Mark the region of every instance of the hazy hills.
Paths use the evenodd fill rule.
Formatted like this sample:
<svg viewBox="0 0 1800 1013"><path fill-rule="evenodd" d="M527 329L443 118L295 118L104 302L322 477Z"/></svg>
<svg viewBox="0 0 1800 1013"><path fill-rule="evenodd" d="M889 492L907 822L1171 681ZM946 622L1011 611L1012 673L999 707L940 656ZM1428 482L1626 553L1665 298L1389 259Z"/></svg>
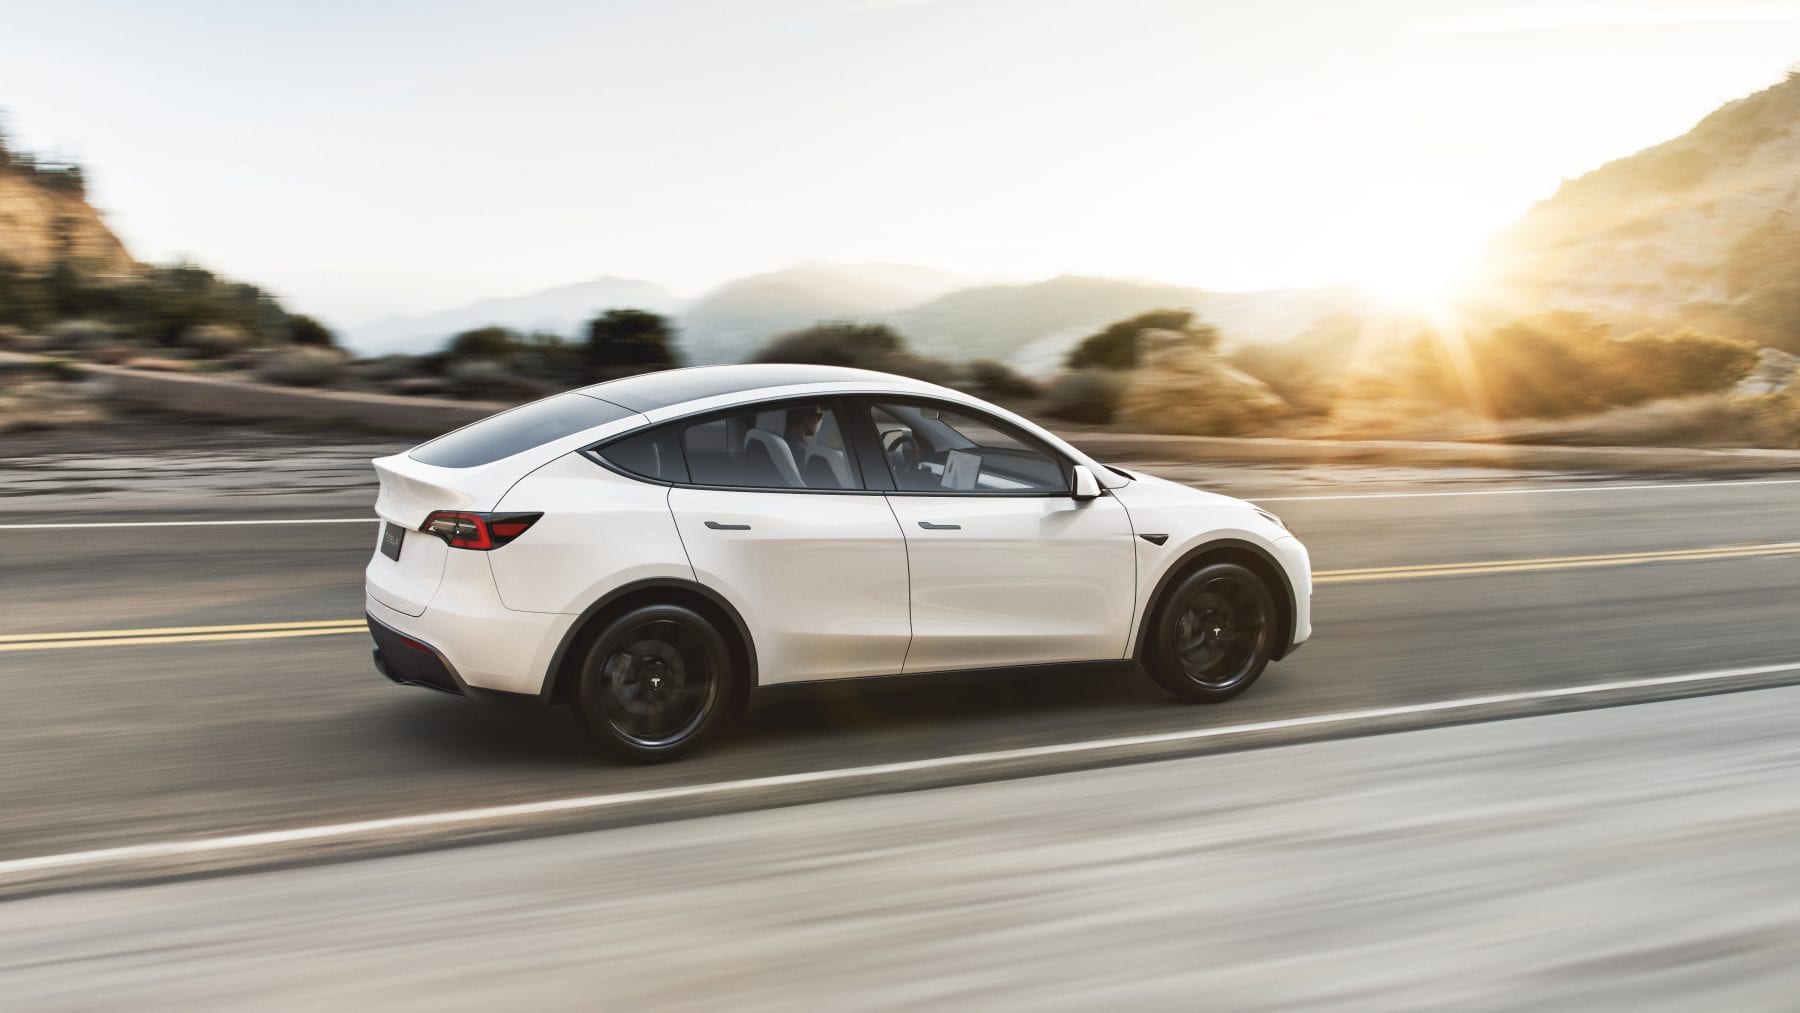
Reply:
<svg viewBox="0 0 1800 1013"><path fill-rule="evenodd" d="M487 299L436 313L413 317L395 317L348 330L348 343L364 354L433 352L458 332L495 324L523 331L548 331L572 336L581 325L604 309L630 307L668 314L680 307L681 299L654 283L626 278L606 277L518 296Z"/></svg>
<svg viewBox="0 0 1800 1013"><path fill-rule="evenodd" d="M944 271L908 265L884 264L838 264L807 260L789 268L730 281L708 292L678 314L685 354L694 362L730 362L745 357L770 336L824 320L867 320L929 300L960 287L968 282Z"/></svg>
<svg viewBox="0 0 1800 1013"><path fill-rule="evenodd" d="M693 363L739 361L777 334L823 321L879 322L895 327L917 352L952 359L996 358L1031 373L1051 373L1076 341L1113 321L1157 308L1192 308L1237 343L1283 340L1306 331L1323 317L1360 306L1360 297L1346 288L1220 294L1196 288L1117 278L1065 276L1024 284L975 284L941 270L897 264L840 264L812 261L728 282L685 304L652 283L611 278L512 298L487 300L438 314L383 322L351 331L349 341L362 353L432 351L458 331L492 324L573 334L582 322L607 308L635 307L673 315L684 355Z"/></svg>

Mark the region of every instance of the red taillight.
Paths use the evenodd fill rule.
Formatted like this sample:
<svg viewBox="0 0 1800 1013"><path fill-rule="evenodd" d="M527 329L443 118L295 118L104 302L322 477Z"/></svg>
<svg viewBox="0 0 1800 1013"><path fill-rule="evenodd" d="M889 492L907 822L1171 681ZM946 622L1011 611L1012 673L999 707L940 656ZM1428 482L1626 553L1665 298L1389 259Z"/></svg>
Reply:
<svg viewBox="0 0 1800 1013"><path fill-rule="evenodd" d="M468 512L437 511L428 516L421 528L423 532L439 536L451 547L487 551L506 545L524 533L541 517L542 513L513 513L499 514Z"/></svg>

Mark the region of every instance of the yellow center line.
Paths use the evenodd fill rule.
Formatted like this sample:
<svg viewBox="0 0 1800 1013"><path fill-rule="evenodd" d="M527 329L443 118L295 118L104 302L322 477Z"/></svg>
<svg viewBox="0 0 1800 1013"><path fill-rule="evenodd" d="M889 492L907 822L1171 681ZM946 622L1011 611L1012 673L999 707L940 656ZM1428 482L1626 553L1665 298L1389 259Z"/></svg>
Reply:
<svg viewBox="0 0 1800 1013"><path fill-rule="evenodd" d="M361 619L341 619L248 624L153 628L0 635L0 644L65 640L107 639L111 638L224 633L251 633L345 627L365 628L365 621Z"/></svg>
<svg viewBox="0 0 1800 1013"><path fill-rule="evenodd" d="M112 646L127 646L255 640L319 636L364 632L367 626L359 620L355 625L301 629L267 630L249 632L108 638L102 639L71 639L18 643L0 643L0 652Z"/></svg>
<svg viewBox="0 0 1800 1013"><path fill-rule="evenodd" d="M1314 584L1346 583L1450 576L1532 572L1664 562L1697 561L1800 554L1800 541L1612 554L1536 558L1316 571ZM358 633L367 629L363 618L265 623L0 635L0 652L115 646L131 646L260 640Z"/></svg>

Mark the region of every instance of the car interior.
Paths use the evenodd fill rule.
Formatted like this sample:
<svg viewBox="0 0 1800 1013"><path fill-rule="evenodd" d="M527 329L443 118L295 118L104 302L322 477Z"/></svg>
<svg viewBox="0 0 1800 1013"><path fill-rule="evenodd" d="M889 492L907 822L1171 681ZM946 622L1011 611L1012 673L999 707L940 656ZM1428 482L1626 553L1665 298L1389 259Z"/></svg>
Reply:
<svg viewBox="0 0 1800 1013"><path fill-rule="evenodd" d="M838 413L826 404L803 404L747 411L679 426L680 446L675 445L674 427L662 427L609 446L604 457L628 471L658 480L744 488L841 490L861 487ZM1069 490L1068 474L1058 459L998 422L927 404L879 403L869 409L896 489L912 492L983 493L1057 493Z"/></svg>
<svg viewBox="0 0 1800 1013"><path fill-rule="evenodd" d="M880 404L873 407L873 416L896 487L903 491L931 492L1054 493L1070 488L1059 461L987 422L953 411L920 405Z"/></svg>
<svg viewBox="0 0 1800 1013"><path fill-rule="evenodd" d="M849 489L857 487L837 414L824 405L803 405L748 412L687 426L683 435L687 463L694 481L701 484L768 488Z"/></svg>

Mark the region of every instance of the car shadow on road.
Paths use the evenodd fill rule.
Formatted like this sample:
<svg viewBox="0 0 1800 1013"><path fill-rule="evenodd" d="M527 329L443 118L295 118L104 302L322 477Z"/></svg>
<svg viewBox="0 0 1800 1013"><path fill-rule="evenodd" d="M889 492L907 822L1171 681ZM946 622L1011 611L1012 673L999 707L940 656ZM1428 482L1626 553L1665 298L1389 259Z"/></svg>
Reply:
<svg viewBox="0 0 1800 1013"><path fill-rule="evenodd" d="M837 761L875 762L955 748L984 748L1070 729L1088 733L1122 714L1156 712L1173 704L1140 670L1127 667L1104 669L1073 666L1028 671L931 675L768 687L756 694L749 712L739 716L693 758L768 759L833 754ZM616 764L585 736L566 707L537 712L516 712L479 706L450 697L414 691L395 698L374 719L397 748L395 763L446 763L519 773Z"/></svg>

